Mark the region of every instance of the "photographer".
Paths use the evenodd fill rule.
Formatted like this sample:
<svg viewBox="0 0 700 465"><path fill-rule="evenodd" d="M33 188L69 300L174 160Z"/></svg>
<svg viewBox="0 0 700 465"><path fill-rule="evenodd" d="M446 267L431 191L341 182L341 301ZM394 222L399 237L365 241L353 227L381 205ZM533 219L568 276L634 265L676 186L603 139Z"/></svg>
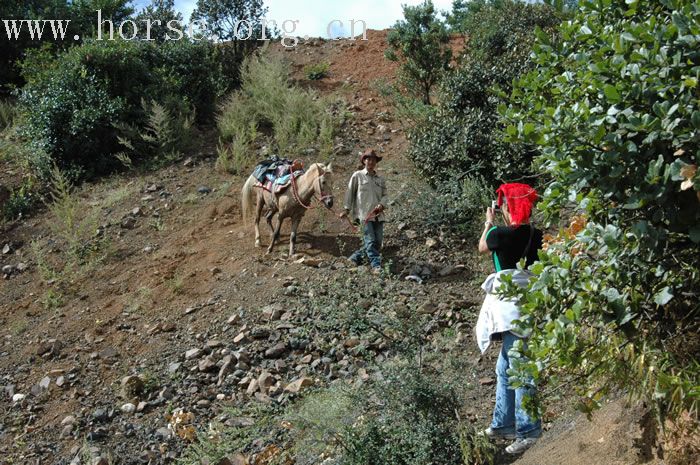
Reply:
<svg viewBox="0 0 700 465"><path fill-rule="evenodd" d="M483 354L492 340L502 340L502 345L496 367L497 382L496 389L496 401L491 426L481 433L491 438L516 439L505 449L508 454L520 454L533 445L541 434L541 420L528 415L522 404L524 396L536 393L534 385L510 389L508 382L508 370L510 366L509 351L517 340L525 341L524 337L515 333L513 321L519 318L518 301L498 296L498 290L505 275L509 275L514 283L520 286L526 286L531 275L528 271L516 269L518 262L524 258L528 268L538 258L537 252L542 246L542 232L530 224L530 217L533 205L537 198L536 190L525 184L513 183L501 185L496 192L499 199L486 211L486 220L478 248L480 253L491 253L495 270L481 286L487 292L476 325L477 342ZM506 226L495 226L496 214L500 210Z"/></svg>

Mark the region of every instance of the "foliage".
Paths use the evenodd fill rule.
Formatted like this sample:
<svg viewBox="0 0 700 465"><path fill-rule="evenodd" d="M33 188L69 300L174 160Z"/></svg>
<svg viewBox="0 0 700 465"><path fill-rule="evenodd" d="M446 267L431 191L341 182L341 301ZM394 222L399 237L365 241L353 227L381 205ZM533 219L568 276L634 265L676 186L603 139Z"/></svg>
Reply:
<svg viewBox="0 0 700 465"><path fill-rule="evenodd" d="M359 417L344 439L345 449L341 463L345 465L363 465L369 463L389 463L398 465L424 463L463 464L458 433L459 427L455 412L459 405L452 387L442 385L415 367L407 365L387 372L384 379L367 387L362 396L364 402L358 403Z"/></svg>
<svg viewBox="0 0 700 465"><path fill-rule="evenodd" d="M139 25L139 38L149 40L154 40L157 42L164 42L168 36L176 39L177 35L169 29L170 25L182 30L182 24L183 18L181 14L174 9L174 0L151 0L151 3L141 10L133 20ZM146 21L150 20L150 34L147 34Z"/></svg>
<svg viewBox="0 0 700 465"><path fill-rule="evenodd" d="M448 74L441 84L436 108L426 114L409 133L411 144L408 155L418 169L434 187L464 176L482 177L491 185L500 180L514 181L530 174L530 164L535 152L531 145L523 143L506 144L500 132L501 122L497 108L504 94L494 91L495 87L507 92L510 88L512 80L531 67L530 48L536 27L542 27L549 31L560 21L555 11L545 5L528 4L506 0L496 5L488 4L470 14L469 43L458 69Z"/></svg>
<svg viewBox="0 0 700 465"><path fill-rule="evenodd" d="M244 62L241 89L229 97L223 104L217 121L223 144L234 143L233 160L242 158L241 151L245 151L259 133L268 136L272 150L287 158L320 151L322 156L332 148L334 130L336 126L332 102L319 96L313 91L291 86L288 81L288 68L282 61L261 57L250 57ZM221 159L221 166L228 165L226 159Z"/></svg>
<svg viewBox="0 0 700 465"><path fill-rule="evenodd" d="M13 124L17 113L16 104L8 100L0 100L0 134L2 132Z"/></svg>
<svg viewBox="0 0 700 465"><path fill-rule="evenodd" d="M28 52L36 48L45 47L53 52L79 44L87 38L91 37L95 33L96 17L96 10L100 9L103 21L109 20L116 24L126 19L134 12L130 6L131 0L31 0L23 2L13 1L0 3L0 17L4 20L33 20L52 19L69 20L64 39L55 40L48 27L44 31L41 40L30 35L26 25L18 26L21 32L15 39L3 41L3 46L0 50L0 93L9 89L21 87L24 82L18 66L23 56ZM79 40L74 40L75 35L79 36ZM5 31L3 23L3 36Z"/></svg>
<svg viewBox="0 0 700 465"><path fill-rule="evenodd" d="M198 0L190 20L206 20L206 34L217 38L224 43L220 49L222 56L223 70L224 74L229 81L228 90L236 89L240 82L241 63L256 47L260 39L270 39L272 32L268 26L264 34L263 29L263 22L268 10L263 4L263 0Z"/></svg>
<svg viewBox="0 0 700 465"><path fill-rule="evenodd" d="M400 78L407 89L414 91L422 100L426 104L430 104L431 91L448 67L452 55L449 46L449 35L444 23L437 19L437 13L431 0L426 0L418 6L403 5L404 20L398 21L390 31L387 37L387 41L390 47L384 54L389 60L402 62Z"/></svg>
<svg viewBox="0 0 700 465"><path fill-rule="evenodd" d="M310 64L304 68L304 72L306 76L309 80L319 80L327 77L330 66L329 62L320 62L322 63Z"/></svg>
<svg viewBox="0 0 700 465"><path fill-rule="evenodd" d="M528 376L557 385L566 376L580 389L582 410L590 412L613 386L622 386L652 402L661 416L686 409L697 414L700 381L698 324L700 284L700 177L697 172L700 117L697 94L699 65L696 38L700 31L700 10L696 2L680 0L613 2L599 0L583 3L577 17L562 26L560 41L539 32L535 51L536 69L522 78L513 91L511 109L503 109L511 123L506 132L515 140L537 144L542 153L536 163L551 178L540 206L551 223L575 211L581 215L553 239L533 270L537 278L522 295L522 325L533 332L517 372L521 379Z"/></svg>
<svg viewBox="0 0 700 465"><path fill-rule="evenodd" d="M220 69L217 64L215 47L207 43L198 43L182 40L158 45L146 42L124 41L90 42L59 55L50 73L43 67L36 69L28 65L23 69L28 77L28 84L23 90L20 100L26 115L25 136L33 145L34 155L30 163L41 178L47 179L53 162L75 179L106 173L119 166L114 154L120 151L115 126L126 124L141 127L147 123L147 115L140 102L145 98L158 101L175 114L183 114L194 106L202 120L211 115L216 99L220 92Z"/></svg>
<svg viewBox="0 0 700 465"><path fill-rule="evenodd" d="M493 198L491 190L486 182L479 178L467 177L460 181L450 181L440 186L435 191L431 190L418 196L414 204L415 208L415 215L419 221L433 228L447 228L463 237L477 237L483 227L483 213Z"/></svg>
<svg viewBox="0 0 700 465"><path fill-rule="evenodd" d="M192 148L193 136L193 115L174 114L162 105L154 101L149 104L144 101L142 106L147 116L145 128L141 129L133 126L124 124L115 126L123 133L118 137L120 144L127 150L114 155L128 167L132 167L134 161L143 161L152 168L168 164L180 158L183 153Z"/></svg>

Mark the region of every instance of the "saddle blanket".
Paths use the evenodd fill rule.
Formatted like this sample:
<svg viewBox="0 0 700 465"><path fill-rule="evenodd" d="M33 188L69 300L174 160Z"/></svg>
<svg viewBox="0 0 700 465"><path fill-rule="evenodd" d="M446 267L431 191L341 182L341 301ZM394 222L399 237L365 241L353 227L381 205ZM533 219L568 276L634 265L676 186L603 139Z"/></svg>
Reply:
<svg viewBox="0 0 700 465"><path fill-rule="evenodd" d="M267 174L264 183L261 183L263 189L264 189L275 194L279 194L283 192L291 183L291 173L287 172L287 174L276 178L271 174ZM305 173L302 169L294 172L294 177L297 178Z"/></svg>

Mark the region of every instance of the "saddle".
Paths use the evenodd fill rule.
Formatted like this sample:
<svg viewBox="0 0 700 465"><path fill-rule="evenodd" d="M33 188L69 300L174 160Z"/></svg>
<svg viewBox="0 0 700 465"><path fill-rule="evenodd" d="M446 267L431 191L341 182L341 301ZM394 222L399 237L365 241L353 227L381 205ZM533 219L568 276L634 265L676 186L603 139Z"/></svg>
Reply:
<svg viewBox="0 0 700 465"><path fill-rule="evenodd" d="M275 155L269 159L262 161L254 168L253 175L258 181L263 189L274 194L280 194L291 184L292 170L295 178L300 176L304 173L302 161L296 160L292 161L285 158L280 158Z"/></svg>

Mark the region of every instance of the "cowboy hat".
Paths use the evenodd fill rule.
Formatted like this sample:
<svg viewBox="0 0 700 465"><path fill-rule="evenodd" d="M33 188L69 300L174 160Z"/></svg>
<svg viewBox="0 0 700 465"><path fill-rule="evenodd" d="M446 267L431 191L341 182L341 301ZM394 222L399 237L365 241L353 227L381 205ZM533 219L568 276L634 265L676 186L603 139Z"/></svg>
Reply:
<svg viewBox="0 0 700 465"><path fill-rule="evenodd" d="M368 149L362 153L360 157L360 161L363 165L364 163L365 158L374 157L376 158L378 162L382 160L382 157L377 155L374 149Z"/></svg>

